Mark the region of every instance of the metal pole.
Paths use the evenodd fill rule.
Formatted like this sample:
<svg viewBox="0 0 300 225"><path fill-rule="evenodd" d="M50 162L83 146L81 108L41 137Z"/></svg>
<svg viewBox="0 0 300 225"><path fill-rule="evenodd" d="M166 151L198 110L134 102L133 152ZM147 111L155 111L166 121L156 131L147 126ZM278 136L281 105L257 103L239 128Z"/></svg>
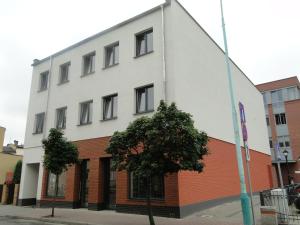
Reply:
<svg viewBox="0 0 300 225"><path fill-rule="evenodd" d="M249 153L248 145L247 141L244 146L245 150L245 156L247 168L247 177L249 185L250 198L251 202L252 216L253 221L253 225L256 225L254 210L253 195L251 180L251 176L249 162L249 158L247 156L247 150Z"/></svg>
<svg viewBox="0 0 300 225"><path fill-rule="evenodd" d="M285 155L286 163L287 172L288 178L288 184L290 185L291 184L290 173L288 163L288 157L289 156Z"/></svg>
<svg viewBox="0 0 300 225"><path fill-rule="evenodd" d="M232 113L232 119L234 131L235 140L236 154L238 165L238 169L240 181L240 185L241 191L240 195L243 218L244 225L252 225L252 219L250 205L249 197L246 191L246 187L244 174L244 170L242 157L241 152L240 136L239 132L238 119L236 109L236 103L233 85L231 70L228 53L227 40L225 27L225 23L223 13L223 9L222 0L220 0L221 10L222 22L225 51L225 56L229 86L230 97L231 101Z"/></svg>

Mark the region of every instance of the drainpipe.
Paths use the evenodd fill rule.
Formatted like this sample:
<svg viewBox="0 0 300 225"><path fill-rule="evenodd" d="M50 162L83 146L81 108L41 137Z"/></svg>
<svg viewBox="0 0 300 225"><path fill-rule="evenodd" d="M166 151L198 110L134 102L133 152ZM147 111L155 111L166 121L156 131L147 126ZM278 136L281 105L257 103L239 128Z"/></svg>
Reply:
<svg viewBox="0 0 300 225"><path fill-rule="evenodd" d="M44 139L46 138L47 130L47 120L48 114L49 102L51 86L51 80L52 70L53 56L50 56L49 72L48 79L48 88L46 104L46 108L44 121L43 138Z"/></svg>
<svg viewBox="0 0 300 225"><path fill-rule="evenodd" d="M161 5L161 22L162 40L162 68L163 86L163 99L167 104L167 87L166 70L165 52L165 29L164 12L164 5Z"/></svg>

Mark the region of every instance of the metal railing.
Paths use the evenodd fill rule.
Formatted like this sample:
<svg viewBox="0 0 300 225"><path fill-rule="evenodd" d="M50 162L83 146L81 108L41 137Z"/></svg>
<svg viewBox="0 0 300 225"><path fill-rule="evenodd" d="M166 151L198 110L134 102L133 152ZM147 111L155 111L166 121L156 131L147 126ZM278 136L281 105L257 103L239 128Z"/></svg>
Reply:
<svg viewBox="0 0 300 225"><path fill-rule="evenodd" d="M267 206L274 207L276 210L278 220L279 224L300 224L300 195L292 188L294 187L288 187L284 189L278 189L268 190L260 192L260 196L261 206Z"/></svg>

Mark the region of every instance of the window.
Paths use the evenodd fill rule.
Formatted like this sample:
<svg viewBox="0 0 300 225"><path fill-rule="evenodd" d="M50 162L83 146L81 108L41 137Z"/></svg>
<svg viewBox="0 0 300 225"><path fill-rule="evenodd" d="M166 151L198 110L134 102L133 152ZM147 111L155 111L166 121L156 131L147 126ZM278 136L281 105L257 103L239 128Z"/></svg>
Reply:
<svg viewBox="0 0 300 225"><path fill-rule="evenodd" d="M80 104L80 125L83 125L92 123L92 101L87 101L89 102L84 102Z"/></svg>
<svg viewBox="0 0 300 225"><path fill-rule="evenodd" d="M147 31L136 35L136 56L140 56L151 52L153 51L153 31L152 29Z"/></svg>
<svg viewBox="0 0 300 225"><path fill-rule="evenodd" d="M270 124L269 117L266 117L266 123L268 127Z"/></svg>
<svg viewBox="0 0 300 225"><path fill-rule="evenodd" d="M40 113L35 115L35 119L34 134L39 134L43 132L44 123L45 113Z"/></svg>
<svg viewBox="0 0 300 225"><path fill-rule="evenodd" d="M42 73L41 72L40 76L39 91L42 91L47 89L48 83L48 79L49 71L47 71Z"/></svg>
<svg viewBox="0 0 300 225"><path fill-rule="evenodd" d="M277 91L272 91L271 93L272 103L276 103L281 102L283 101L283 97L282 90L275 90Z"/></svg>
<svg viewBox="0 0 300 225"><path fill-rule="evenodd" d="M133 175L133 173L131 173L130 176L130 197L133 198L146 198L147 196L147 183L146 178L141 178L137 176ZM153 176L151 179L151 198L158 199L163 199L164 197L164 177L162 176Z"/></svg>
<svg viewBox="0 0 300 225"><path fill-rule="evenodd" d="M285 148L290 147L290 140L289 136L278 136L277 139L278 139L278 143L280 148Z"/></svg>
<svg viewBox="0 0 300 225"><path fill-rule="evenodd" d="M55 188L56 176L54 174L50 173L48 174L47 191L47 196L50 197L54 197L55 195ZM64 197L66 181L66 172L64 172L60 174L58 178L58 189L57 196L60 197Z"/></svg>
<svg viewBox="0 0 300 225"><path fill-rule="evenodd" d="M115 43L115 44L108 46L105 48L105 67L109 67L115 65L119 63L119 43Z"/></svg>
<svg viewBox="0 0 300 225"><path fill-rule="evenodd" d="M265 92L261 94L263 95L264 106L265 105L269 104L267 102L267 93Z"/></svg>
<svg viewBox="0 0 300 225"><path fill-rule="evenodd" d="M60 66L60 71L59 84L62 84L68 82L69 70L70 62L69 62L67 63L66 63Z"/></svg>
<svg viewBox="0 0 300 225"><path fill-rule="evenodd" d="M273 143L272 138L269 138L269 144L270 148L273 148Z"/></svg>
<svg viewBox="0 0 300 225"><path fill-rule="evenodd" d="M60 108L56 110L56 128L59 129L65 129L66 127L66 115L67 107L62 107L64 108Z"/></svg>
<svg viewBox="0 0 300 225"><path fill-rule="evenodd" d="M112 119L117 117L117 111L118 97L116 93L115 95L107 96L108 97L103 97L103 120L107 120Z"/></svg>
<svg viewBox="0 0 300 225"><path fill-rule="evenodd" d="M154 110L154 89L153 85L149 86L136 89L136 113L140 113L152 111Z"/></svg>
<svg viewBox="0 0 300 225"><path fill-rule="evenodd" d="M87 75L93 73L95 70L95 52L91 53L83 57L83 75Z"/></svg>
<svg viewBox="0 0 300 225"><path fill-rule="evenodd" d="M282 114L275 114L275 117L276 125L279 125L286 124L286 120L285 113L280 113Z"/></svg>
<svg viewBox="0 0 300 225"><path fill-rule="evenodd" d="M297 91L296 87L290 87L292 88L287 88L288 98L288 100L293 100L297 99Z"/></svg>

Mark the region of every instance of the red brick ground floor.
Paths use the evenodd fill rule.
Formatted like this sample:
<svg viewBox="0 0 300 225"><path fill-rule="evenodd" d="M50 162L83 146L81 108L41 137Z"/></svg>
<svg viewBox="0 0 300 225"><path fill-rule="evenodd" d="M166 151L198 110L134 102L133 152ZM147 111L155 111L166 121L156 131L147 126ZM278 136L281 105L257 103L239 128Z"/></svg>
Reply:
<svg viewBox="0 0 300 225"><path fill-rule="evenodd" d="M235 147L233 144L212 138L210 138L209 147L209 154L204 158L205 167L202 173L186 171L175 174L171 174L163 178L162 187L157 187L163 190L163 196L152 200L154 214L162 216L173 217L183 217L193 212L239 196L240 190L240 185L236 158ZM55 200L57 206L78 208L79 207L86 207L92 210L99 210L107 208L113 208L119 212L139 213L142 214L146 212L145 199L132 197L133 185L130 175L125 172L112 173L109 169L109 160L110 156L105 153L105 149L109 141L109 137L105 137L79 141L76 142L79 150L79 158L82 160L80 164L70 167L66 174L65 178L64 195ZM272 173L271 156L252 150L250 152L251 161L250 168L252 176L252 187L254 192L258 192L265 189L268 189L274 185L274 176ZM52 198L48 196L47 192L48 188L48 172L43 173L42 197L38 204L43 207L51 204Z"/></svg>

